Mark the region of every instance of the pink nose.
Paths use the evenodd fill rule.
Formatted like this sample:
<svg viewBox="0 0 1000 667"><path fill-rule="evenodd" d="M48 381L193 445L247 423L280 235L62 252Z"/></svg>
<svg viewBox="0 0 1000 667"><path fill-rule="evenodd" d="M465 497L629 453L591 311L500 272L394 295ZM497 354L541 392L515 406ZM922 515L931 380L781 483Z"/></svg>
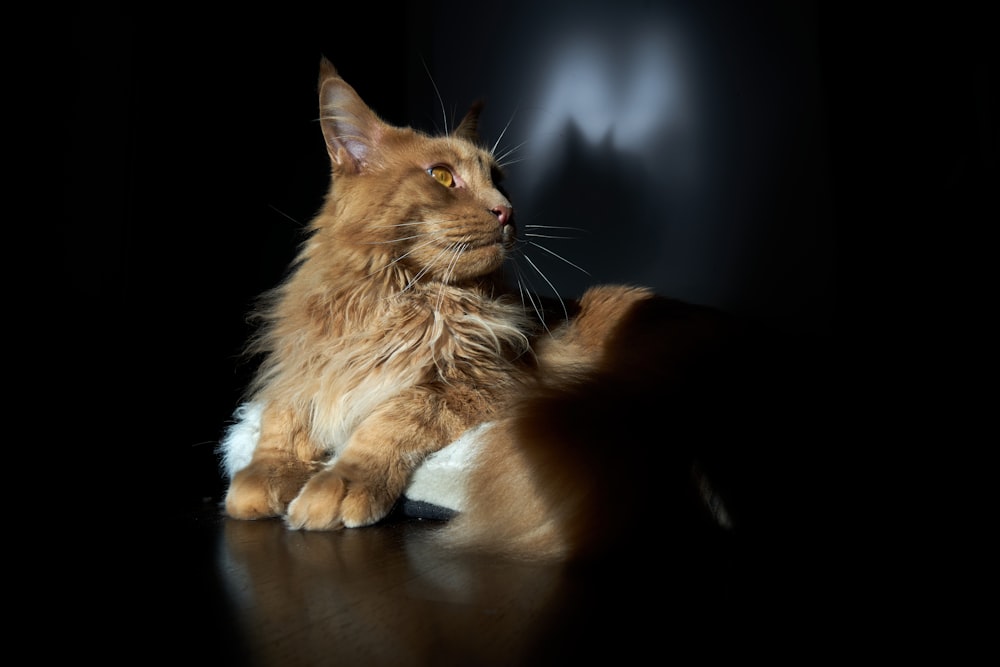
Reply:
<svg viewBox="0 0 1000 667"><path fill-rule="evenodd" d="M512 207L502 205L494 207L491 211L498 219L501 225L502 226L508 224L513 214Z"/></svg>

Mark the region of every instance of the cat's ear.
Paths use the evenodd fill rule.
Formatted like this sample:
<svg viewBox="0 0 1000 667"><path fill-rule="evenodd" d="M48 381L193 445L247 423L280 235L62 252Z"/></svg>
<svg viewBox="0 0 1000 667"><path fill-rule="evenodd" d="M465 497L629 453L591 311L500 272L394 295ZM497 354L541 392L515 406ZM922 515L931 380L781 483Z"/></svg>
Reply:
<svg viewBox="0 0 1000 667"><path fill-rule="evenodd" d="M479 144L479 138L478 129L479 121L479 117L485 105L482 100L477 100L470 108L460 123L455 129L452 134L458 137L464 138L474 143Z"/></svg>
<svg viewBox="0 0 1000 667"><path fill-rule="evenodd" d="M332 64L326 58L322 58L320 65L319 92L320 100L320 121L328 152L335 168L359 172L373 161L376 149L386 127L382 121L363 101L353 88L341 78Z"/></svg>

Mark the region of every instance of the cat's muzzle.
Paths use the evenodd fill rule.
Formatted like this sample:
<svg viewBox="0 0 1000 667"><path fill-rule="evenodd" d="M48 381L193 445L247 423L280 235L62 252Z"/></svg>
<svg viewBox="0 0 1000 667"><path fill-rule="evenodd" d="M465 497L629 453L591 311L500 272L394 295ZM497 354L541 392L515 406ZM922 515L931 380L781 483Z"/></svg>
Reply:
<svg viewBox="0 0 1000 667"><path fill-rule="evenodd" d="M501 242L504 248L509 249L513 246L516 239L516 230L512 220L510 220L502 225L500 232Z"/></svg>

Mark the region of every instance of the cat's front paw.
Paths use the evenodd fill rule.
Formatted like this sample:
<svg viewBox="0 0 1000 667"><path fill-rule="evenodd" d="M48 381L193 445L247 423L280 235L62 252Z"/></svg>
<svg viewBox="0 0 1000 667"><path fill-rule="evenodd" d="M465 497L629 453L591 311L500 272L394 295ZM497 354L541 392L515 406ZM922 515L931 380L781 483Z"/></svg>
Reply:
<svg viewBox="0 0 1000 667"><path fill-rule="evenodd" d="M372 492L366 484L346 480L334 470L325 470L313 476L289 506L285 521L289 528L305 530L335 530L346 527L350 528L370 525L383 518L391 508L394 498L383 498Z"/></svg>
<svg viewBox="0 0 1000 667"><path fill-rule="evenodd" d="M237 519L249 520L281 516L290 502L297 494L315 470L315 465L303 462L293 461L276 464L269 462L254 462L234 474L225 498L225 509L228 516Z"/></svg>

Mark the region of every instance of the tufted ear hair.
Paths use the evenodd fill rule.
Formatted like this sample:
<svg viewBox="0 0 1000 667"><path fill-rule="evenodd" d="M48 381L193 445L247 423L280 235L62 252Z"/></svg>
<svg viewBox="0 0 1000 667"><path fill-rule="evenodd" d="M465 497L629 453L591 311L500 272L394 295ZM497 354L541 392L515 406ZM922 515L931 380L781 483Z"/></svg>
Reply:
<svg viewBox="0 0 1000 667"><path fill-rule="evenodd" d="M484 100L476 100L472 105L460 123L451 134L457 137L466 139L474 143L478 144L480 140L478 132L479 117L485 105Z"/></svg>
<svg viewBox="0 0 1000 667"><path fill-rule="evenodd" d="M353 88L341 78L331 62L324 57L320 63L319 91L320 121L328 152L335 170L362 171L375 160L375 154L386 127L385 123L367 106Z"/></svg>

